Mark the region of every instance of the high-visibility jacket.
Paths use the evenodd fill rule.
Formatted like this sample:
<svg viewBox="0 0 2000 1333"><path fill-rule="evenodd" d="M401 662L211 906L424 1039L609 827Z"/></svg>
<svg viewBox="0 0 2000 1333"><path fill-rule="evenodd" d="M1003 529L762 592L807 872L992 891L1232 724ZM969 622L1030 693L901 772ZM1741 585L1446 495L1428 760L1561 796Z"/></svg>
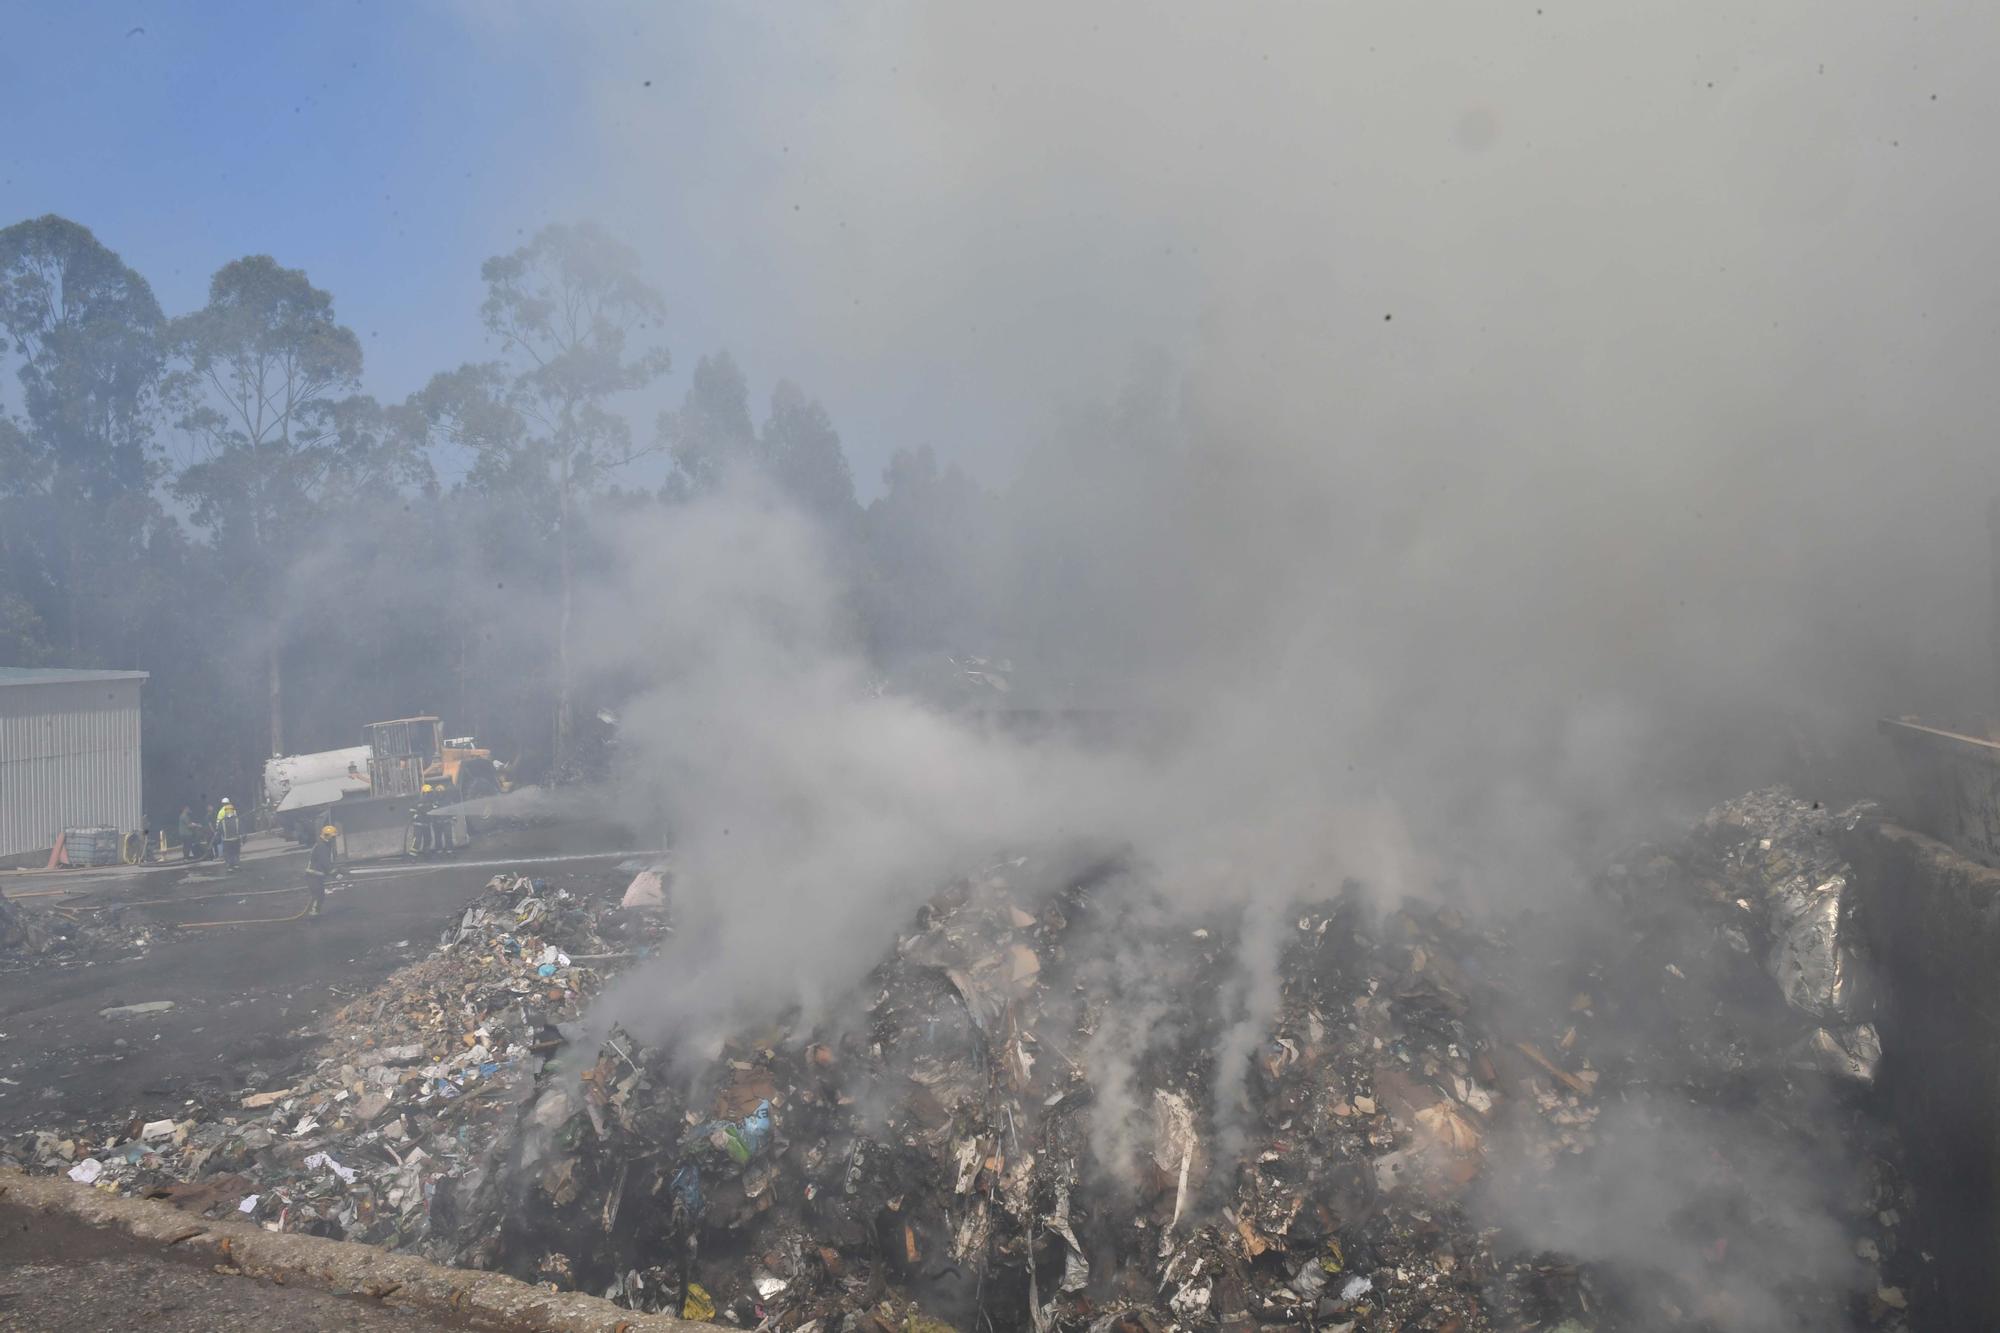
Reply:
<svg viewBox="0 0 2000 1333"><path fill-rule="evenodd" d="M226 842L236 841L240 839L239 819L236 809L232 806L225 805L217 813L215 824L216 834L219 840Z"/></svg>

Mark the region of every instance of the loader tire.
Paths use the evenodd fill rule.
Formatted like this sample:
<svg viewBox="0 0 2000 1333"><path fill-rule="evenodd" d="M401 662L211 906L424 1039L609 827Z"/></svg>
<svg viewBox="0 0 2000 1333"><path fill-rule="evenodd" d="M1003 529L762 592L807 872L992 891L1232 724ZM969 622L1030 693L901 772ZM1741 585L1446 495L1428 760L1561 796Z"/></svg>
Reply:
<svg viewBox="0 0 2000 1333"><path fill-rule="evenodd" d="M480 800L500 795L500 790L497 773L490 762L462 765L459 774L461 789L460 803ZM488 831L494 822L490 815L467 813L467 832L474 835Z"/></svg>

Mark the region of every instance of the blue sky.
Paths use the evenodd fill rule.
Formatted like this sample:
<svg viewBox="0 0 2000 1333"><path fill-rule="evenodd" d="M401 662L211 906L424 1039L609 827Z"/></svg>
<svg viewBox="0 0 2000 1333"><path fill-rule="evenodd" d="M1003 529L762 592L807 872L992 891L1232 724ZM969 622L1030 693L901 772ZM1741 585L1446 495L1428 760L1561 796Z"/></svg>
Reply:
<svg viewBox="0 0 2000 1333"><path fill-rule="evenodd" d="M1986 255L2000 177L1976 167L2000 98L1976 64L1996 23L1988 13L1701 1L1639 5L1631 15L1570 2L1458 0L1444 17L1407 3L1173 8L1168 23L1148 4L952 6L893 0L791 4L427 0L297 4L14 1L0 34L0 222L56 211L86 224L150 279L168 311L194 309L217 266L253 252L305 269L364 341L369 390L396 400L437 371L481 356L478 265L553 220L593 219L637 248L668 303L673 375L630 415L643 436L704 351L731 348L761 401L782 374L827 404L867 497L892 448L927 443L995 484L1065 405L1105 395L1152 348L1214 373L1208 410L1239 418L1318 390L1339 407L1285 415L1277 430L1315 448L1331 424L1358 436L1409 431L1410 405L1448 394L1484 434L1618 436L1633 413L1662 429L1703 403L1737 421L1765 412L1772 367L1795 362L1881 404L1904 400L1894 376L1947 363L1983 387ZM1631 380L1549 423L1552 382ZM1991 419L1983 396L1953 429Z"/></svg>
<svg viewBox="0 0 2000 1333"><path fill-rule="evenodd" d="M83 223L149 279L170 314L198 307L212 271L241 254L268 253L329 291L367 350L366 388L387 401L403 397L436 371L487 354L477 322L479 263L553 220L594 219L638 248L669 303L674 372L655 394L627 406L642 436L659 408L677 403L696 357L726 345L745 367L759 403L785 375L825 402L841 430L864 500L894 447L930 442L992 479L1005 479L1005 459L1063 393L1097 379L1102 355L1122 365L1165 324L1156 273L1131 257L1171 247L1171 236L1133 251L1116 200L1101 196L1095 162L1061 179L1006 148L991 180L991 108L951 107L949 62L926 74L920 8L606 4L572 8L498 0L445 3L118 3L15 5L0 43L0 118L32 132L0 135L0 222L55 212Z"/></svg>
<svg viewBox="0 0 2000 1333"><path fill-rule="evenodd" d="M421 5L352 4L324 6L85 4L16 11L0 59L7 122L36 129L0 140L0 203L14 217L56 212L85 223L149 279L169 312L197 306L212 270L242 253L269 252L334 293L339 313L365 340L371 388L398 397L451 358L475 355L478 251L467 244L483 234L500 242L522 185L490 151L503 141L530 155L552 194L574 187L574 172L589 165L561 148L578 135L561 64L508 69L474 47L450 9Z"/></svg>
<svg viewBox="0 0 2000 1333"><path fill-rule="evenodd" d="M388 400L417 389L432 372L486 353L476 316L481 259L517 244L543 222L580 215L604 170L604 138L597 130L586 54L560 25L492 32L470 7L360 2L318 5L101 3L14 9L0 45L0 111L9 125L34 129L0 138L0 222L54 212L82 222L147 278L170 314L198 307L211 272L237 255L268 252L334 294L338 314L364 341L367 388ZM683 315L671 330L677 370L659 400L676 400L685 368L715 337L688 318L715 303L698 263L651 273ZM662 102L676 96L675 41L650 42ZM642 403L634 425L647 432L656 403Z"/></svg>

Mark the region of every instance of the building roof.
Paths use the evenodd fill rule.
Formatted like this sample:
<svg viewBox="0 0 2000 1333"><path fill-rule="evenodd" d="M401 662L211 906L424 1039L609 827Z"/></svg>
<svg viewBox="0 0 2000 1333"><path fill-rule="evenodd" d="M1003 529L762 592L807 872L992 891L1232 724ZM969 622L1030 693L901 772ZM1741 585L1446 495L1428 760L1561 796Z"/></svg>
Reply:
<svg viewBox="0 0 2000 1333"><path fill-rule="evenodd" d="M53 669L0 666L0 687L15 685L79 684L148 679L150 673L142 671Z"/></svg>

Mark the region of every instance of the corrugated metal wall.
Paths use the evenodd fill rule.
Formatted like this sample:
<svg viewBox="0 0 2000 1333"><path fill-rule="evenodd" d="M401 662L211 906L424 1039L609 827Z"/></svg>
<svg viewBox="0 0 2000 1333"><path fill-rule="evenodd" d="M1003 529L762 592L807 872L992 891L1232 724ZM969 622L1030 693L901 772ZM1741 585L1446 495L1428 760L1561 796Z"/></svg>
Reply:
<svg viewBox="0 0 2000 1333"><path fill-rule="evenodd" d="M103 824L127 830L142 827L139 680L0 685L0 857L48 849L62 828Z"/></svg>

